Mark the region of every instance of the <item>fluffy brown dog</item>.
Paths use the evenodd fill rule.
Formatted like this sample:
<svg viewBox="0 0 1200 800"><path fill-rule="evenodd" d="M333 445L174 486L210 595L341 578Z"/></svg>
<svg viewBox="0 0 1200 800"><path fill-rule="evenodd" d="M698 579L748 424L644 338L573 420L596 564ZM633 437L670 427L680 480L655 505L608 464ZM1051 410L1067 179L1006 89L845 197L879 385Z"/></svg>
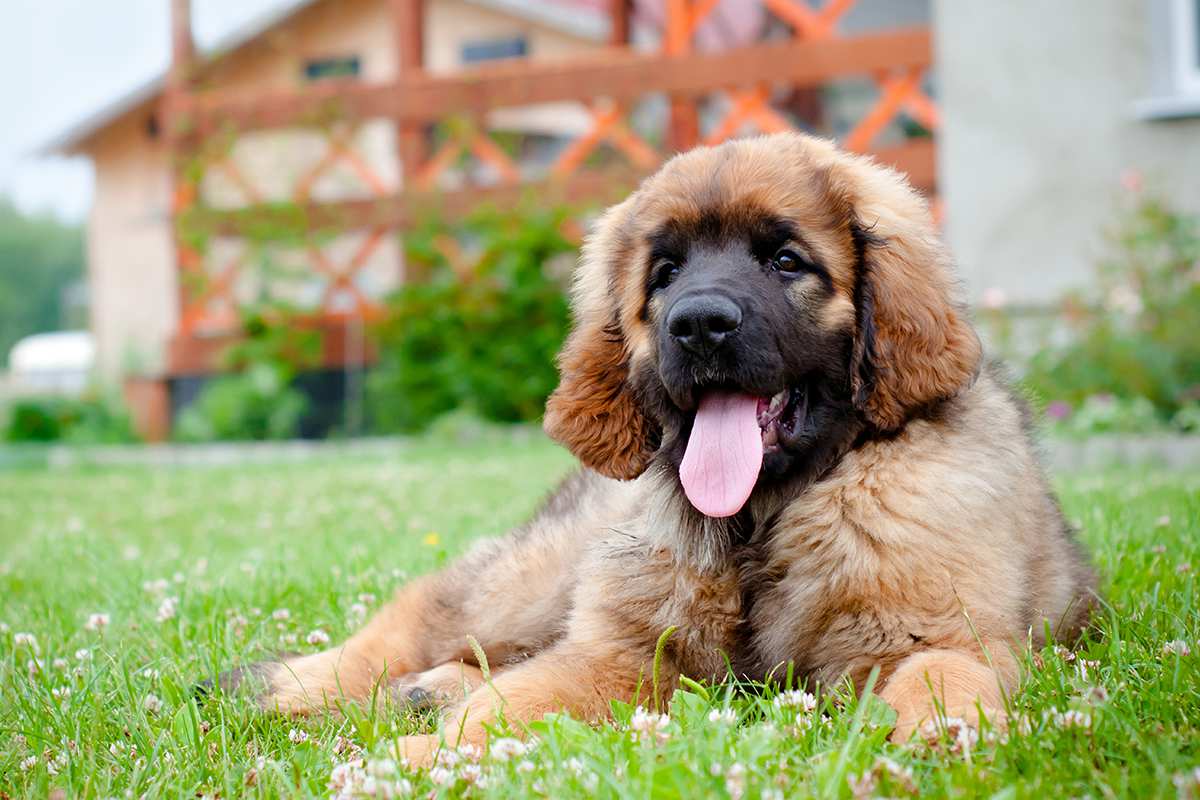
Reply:
<svg viewBox="0 0 1200 800"><path fill-rule="evenodd" d="M612 700L644 696L656 641L667 627L680 626L664 652L665 691L682 675L718 681L727 674L726 655L739 675L762 679L790 663L811 685L849 677L860 685L879 666L879 693L900 715L894 737L904 738L939 705L947 714L977 720L979 708L1001 715L1003 692L1017 681L1016 648L1041 644L1048 626L1057 637L1074 638L1086 621L1094 579L1038 468L1023 409L992 368L982 367L979 342L955 296L955 277L924 202L896 173L814 138L779 134L679 155L602 219L585 247L574 293L575 327L560 357L562 382L547 405L545 429L584 462L529 524L501 540L485 541L445 571L416 580L359 633L333 650L254 668L267 687L261 706L299 714L388 686L401 697L450 701L446 738L482 743L498 712L517 724L560 709L590 720L606 716ZM427 762L439 737L406 739L409 758ZM483 685L467 636L475 637L495 672Z"/></svg>

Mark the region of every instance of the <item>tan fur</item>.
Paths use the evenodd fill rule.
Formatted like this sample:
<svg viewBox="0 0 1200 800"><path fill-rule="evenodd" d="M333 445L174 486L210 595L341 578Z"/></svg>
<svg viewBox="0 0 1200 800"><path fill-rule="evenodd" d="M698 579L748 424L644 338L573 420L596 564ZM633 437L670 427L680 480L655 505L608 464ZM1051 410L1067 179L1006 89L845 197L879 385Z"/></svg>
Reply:
<svg viewBox="0 0 1200 800"><path fill-rule="evenodd" d="M412 759L427 764L442 740L482 743L498 714L516 727L554 709L603 719L612 699L646 701L655 642L666 627L679 626L664 654L663 691L670 691L679 675L718 680L726 676L726 656L758 677L789 662L804 679L826 685L847 676L861 686L874 667L880 668L879 692L900 714L893 738L903 739L938 710L975 722L979 710L1002 719L1005 695L1019 684L1016 653L1029 641L1040 645L1047 621L1055 636L1070 640L1086 622L1094 579L1046 486L1019 408L995 370L980 368L979 344L955 296L951 267L922 200L894 173L819 140L784 134L680 155L606 216L587 246L574 295L576 326L561 356L562 384L548 405L546 427L599 473L633 480L620 483L586 470L569 479L531 523L502 540L482 542L459 562L406 588L365 629L338 648L268 667L263 706L302 714L342 697L360 699L398 679L399 686L441 689L459 661L474 665L468 635L481 644L495 673L450 708L441 736L411 737L401 744ZM707 208L738 216L766 209L794 220L831 272L834 296L810 315L819 324L844 330L855 340L853 359L874 359L875 381L861 387L863 416L892 435L875 436L851 448L802 491L756 491L747 508L759 543L750 551L734 546L726 523L692 513L671 470L654 464L655 431L628 389L629 374L654 356L644 310L646 232L663 219L695 216ZM874 353L856 321L856 285L865 282L875 334ZM861 275L856 265L854 225L867 232Z"/></svg>

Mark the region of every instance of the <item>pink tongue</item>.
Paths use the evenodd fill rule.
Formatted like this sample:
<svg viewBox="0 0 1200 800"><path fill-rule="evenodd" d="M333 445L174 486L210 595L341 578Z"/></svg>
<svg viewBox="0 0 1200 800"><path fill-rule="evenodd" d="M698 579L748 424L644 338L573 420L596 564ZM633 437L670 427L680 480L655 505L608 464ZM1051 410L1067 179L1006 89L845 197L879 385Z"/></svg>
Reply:
<svg viewBox="0 0 1200 800"><path fill-rule="evenodd" d="M758 478L763 456L762 436L757 420L759 398L744 394L712 392L702 397L680 468L680 478L686 495L697 510L709 517L727 517L736 514L748 499Z"/></svg>

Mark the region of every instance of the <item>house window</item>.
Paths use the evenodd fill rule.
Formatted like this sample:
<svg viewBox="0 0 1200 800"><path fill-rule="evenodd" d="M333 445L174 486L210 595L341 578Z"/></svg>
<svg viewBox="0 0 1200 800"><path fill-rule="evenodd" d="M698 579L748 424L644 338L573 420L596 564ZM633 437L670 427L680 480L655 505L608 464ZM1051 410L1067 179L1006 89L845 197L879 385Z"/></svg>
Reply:
<svg viewBox="0 0 1200 800"><path fill-rule="evenodd" d="M503 59L523 57L528 54L528 45L524 36L516 36L468 42L461 45L461 63L468 64Z"/></svg>
<svg viewBox="0 0 1200 800"><path fill-rule="evenodd" d="M360 73L360 60L358 56L347 56L315 59L307 60L304 66L304 74L306 79L310 81L329 79L340 79L357 77Z"/></svg>
<svg viewBox="0 0 1200 800"><path fill-rule="evenodd" d="M1175 41L1172 48L1173 62L1176 83L1181 93L1200 97L1200 0L1173 0L1172 18L1174 23Z"/></svg>
<svg viewBox="0 0 1200 800"><path fill-rule="evenodd" d="M1153 0L1150 4L1150 40L1153 84L1151 97L1139 102L1136 109L1139 115L1148 119L1200 116L1200 0Z"/></svg>

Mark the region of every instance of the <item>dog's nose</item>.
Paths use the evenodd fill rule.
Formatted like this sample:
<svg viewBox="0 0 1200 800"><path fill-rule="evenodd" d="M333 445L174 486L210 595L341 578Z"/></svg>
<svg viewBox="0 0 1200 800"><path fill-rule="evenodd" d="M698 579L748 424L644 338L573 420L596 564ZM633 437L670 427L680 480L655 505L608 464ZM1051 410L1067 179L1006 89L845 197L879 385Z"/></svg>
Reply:
<svg viewBox="0 0 1200 800"><path fill-rule="evenodd" d="M738 305L725 295L706 294L681 297L670 309L667 320L668 333L681 347L697 355L705 355L711 352L739 327L742 321L742 312Z"/></svg>

